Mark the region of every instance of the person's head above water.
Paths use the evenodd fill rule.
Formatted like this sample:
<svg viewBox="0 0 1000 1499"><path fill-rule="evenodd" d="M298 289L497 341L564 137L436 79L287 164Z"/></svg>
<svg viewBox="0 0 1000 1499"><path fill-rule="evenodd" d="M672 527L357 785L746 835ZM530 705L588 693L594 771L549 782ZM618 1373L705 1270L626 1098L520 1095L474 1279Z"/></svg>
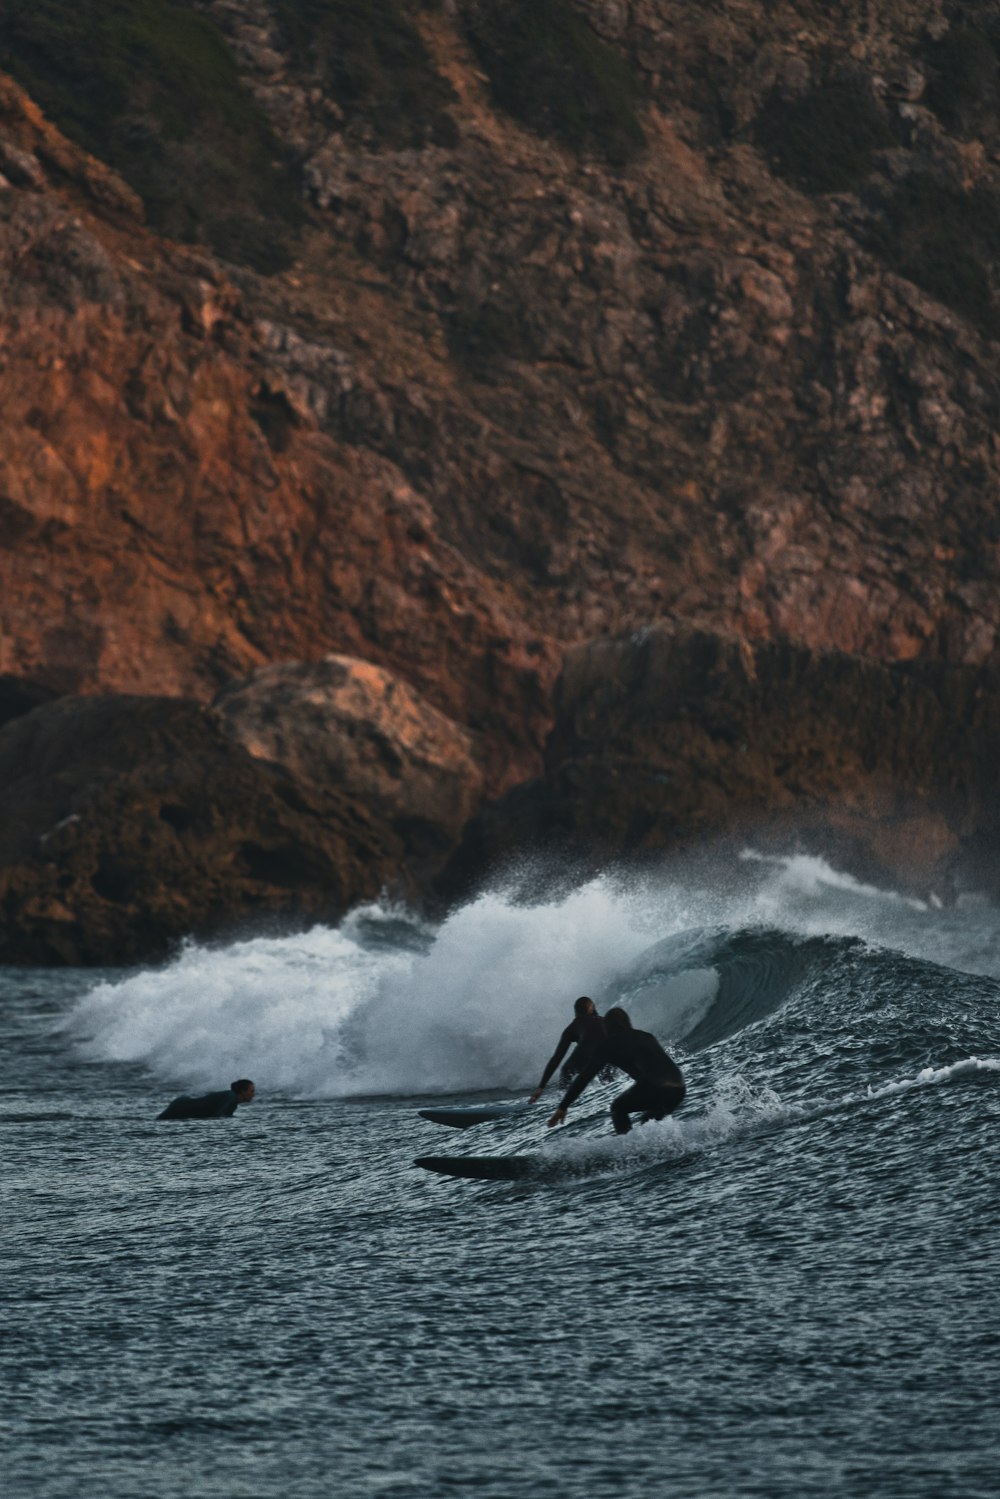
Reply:
<svg viewBox="0 0 1000 1499"><path fill-rule="evenodd" d="M588 996L581 996L574 1001L574 1012L577 1018L585 1018L590 1015L596 1014L596 1006L592 998Z"/></svg>
<svg viewBox="0 0 1000 1499"><path fill-rule="evenodd" d="M230 1089L237 1097L238 1101L243 1104L251 1102L255 1094L255 1085L252 1080L244 1078L231 1082Z"/></svg>
<svg viewBox="0 0 1000 1499"><path fill-rule="evenodd" d="M632 1029L631 1019L625 1010L619 1007L613 1007L607 1011L604 1017L606 1023L612 1027L627 1030Z"/></svg>

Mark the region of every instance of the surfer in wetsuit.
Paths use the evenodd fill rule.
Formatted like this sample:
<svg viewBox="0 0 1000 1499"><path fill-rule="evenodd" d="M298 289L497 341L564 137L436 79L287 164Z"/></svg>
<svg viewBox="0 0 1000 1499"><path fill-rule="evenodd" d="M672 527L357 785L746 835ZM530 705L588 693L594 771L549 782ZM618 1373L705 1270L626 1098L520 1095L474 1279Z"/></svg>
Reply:
<svg viewBox="0 0 1000 1499"><path fill-rule="evenodd" d="M684 1100L686 1088L681 1070L652 1034L632 1028L630 1017L622 1008L614 1007L604 1017L603 1036L593 1035L576 1073L559 1106L548 1120L549 1128L562 1123L569 1108L603 1067L610 1065L627 1073L634 1081L633 1086L614 1100L610 1109L615 1132L623 1135L631 1130L630 1113L642 1110L645 1120L661 1120L678 1109Z"/></svg>
<svg viewBox="0 0 1000 1499"><path fill-rule="evenodd" d="M230 1117L235 1113L239 1104L249 1104L255 1096L255 1085L250 1079L236 1079L227 1089L195 1097L181 1096L175 1099L157 1116L157 1120L192 1119L202 1119Z"/></svg>
<svg viewBox="0 0 1000 1499"><path fill-rule="evenodd" d="M604 1025L593 1000L588 996L580 996L574 1003L574 1020L565 1028L560 1037L556 1049L546 1065L539 1085L530 1097L529 1102L534 1103L540 1096L572 1045L577 1047L567 1064L567 1069L574 1071L584 1052L603 1037Z"/></svg>

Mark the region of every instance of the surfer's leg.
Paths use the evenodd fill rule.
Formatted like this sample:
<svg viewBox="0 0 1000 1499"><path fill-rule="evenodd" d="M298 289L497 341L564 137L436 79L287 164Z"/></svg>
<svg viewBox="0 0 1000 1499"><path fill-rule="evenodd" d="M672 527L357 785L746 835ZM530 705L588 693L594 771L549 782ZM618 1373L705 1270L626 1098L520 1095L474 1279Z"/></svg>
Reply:
<svg viewBox="0 0 1000 1499"><path fill-rule="evenodd" d="M660 1121L677 1110L683 1102L686 1090L683 1086L665 1085L647 1088L643 1103L646 1119Z"/></svg>
<svg viewBox="0 0 1000 1499"><path fill-rule="evenodd" d="M642 1090L639 1085L634 1085L612 1102L610 1109L613 1125L616 1134L627 1134L631 1129L630 1112L635 1111L642 1107Z"/></svg>

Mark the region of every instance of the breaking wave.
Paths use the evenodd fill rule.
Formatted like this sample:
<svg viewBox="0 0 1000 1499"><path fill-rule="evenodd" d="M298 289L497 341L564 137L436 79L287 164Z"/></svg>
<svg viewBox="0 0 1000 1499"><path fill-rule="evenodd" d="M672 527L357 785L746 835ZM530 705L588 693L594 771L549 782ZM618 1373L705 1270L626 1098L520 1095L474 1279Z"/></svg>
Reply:
<svg viewBox="0 0 1000 1499"><path fill-rule="evenodd" d="M387 906L361 908L338 927L213 947L190 945L166 966L104 980L79 999L64 1027L73 1044L89 1059L143 1064L159 1082L187 1089L215 1087L238 1075L254 1076L259 1089L304 1099L384 1094L409 1096L519 1090L532 1086L579 993L629 1008L636 1024L655 1031L704 1081L702 1096L721 1109L720 1074L765 1069L780 1100L796 1093L807 1068L811 1084L848 1078L859 1056L875 1080L886 1066L951 1067L972 1052L989 1057L1000 1045L987 1018L962 1024L955 1016L995 1016L1000 947L991 914L974 902L946 912L855 882L817 860L748 857L713 880L602 877L549 901L526 904L504 889L484 894L433 928Z"/></svg>

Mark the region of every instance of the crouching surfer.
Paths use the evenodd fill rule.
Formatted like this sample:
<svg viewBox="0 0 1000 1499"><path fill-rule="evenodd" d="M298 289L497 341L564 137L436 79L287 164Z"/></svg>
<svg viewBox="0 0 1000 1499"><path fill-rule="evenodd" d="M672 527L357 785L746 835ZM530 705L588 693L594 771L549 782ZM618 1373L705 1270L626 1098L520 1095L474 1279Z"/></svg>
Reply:
<svg viewBox="0 0 1000 1499"><path fill-rule="evenodd" d="M645 1120L661 1120L678 1109L684 1100L686 1087L681 1070L651 1033L633 1029L630 1018L622 1008L614 1007L604 1015L603 1035L594 1035L580 1061L580 1065L559 1106L548 1120L548 1126L553 1127L564 1122L567 1111L603 1067L614 1066L635 1080L633 1086L614 1100L610 1110L615 1132L623 1135L631 1130L631 1113L642 1111Z"/></svg>
<svg viewBox="0 0 1000 1499"><path fill-rule="evenodd" d="M255 1096L255 1084L246 1078L233 1081L227 1090L218 1091L195 1097L181 1096L175 1099L157 1116L158 1120L222 1118L233 1116L239 1104L249 1104Z"/></svg>
<svg viewBox="0 0 1000 1499"><path fill-rule="evenodd" d="M564 1069L563 1079L575 1072L584 1054L603 1039L604 1025L593 1000L588 996L581 996L574 1001L574 1019L562 1032L555 1050L545 1067L540 1083L530 1097L529 1102L536 1102L571 1047L576 1046Z"/></svg>

